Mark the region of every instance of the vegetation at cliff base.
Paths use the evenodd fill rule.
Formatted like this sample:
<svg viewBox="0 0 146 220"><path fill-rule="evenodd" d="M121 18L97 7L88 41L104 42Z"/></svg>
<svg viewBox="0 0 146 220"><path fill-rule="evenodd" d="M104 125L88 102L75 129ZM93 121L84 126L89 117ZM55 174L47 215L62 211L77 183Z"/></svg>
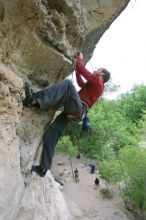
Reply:
<svg viewBox="0 0 146 220"><path fill-rule="evenodd" d="M125 93L115 100L108 100L104 98L100 99L95 106L91 108L88 114L91 121L90 131L88 132L81 130L82 124L75 124L69 127L65 135L59 143L57 148L62 148L65 139L65 143L72 155L77 155L77 152L81 152L88 157L96 159L100 163L99 169L101 177L110 182L123 184L122 192L125 199L131 203L134 207L142 210L146 210L146 194L145 196L146 188L146 148L140 144L142 140L145 141L146 117L145 113L146 111L146 86L142 85L132 87L130 92Z"/></svg>

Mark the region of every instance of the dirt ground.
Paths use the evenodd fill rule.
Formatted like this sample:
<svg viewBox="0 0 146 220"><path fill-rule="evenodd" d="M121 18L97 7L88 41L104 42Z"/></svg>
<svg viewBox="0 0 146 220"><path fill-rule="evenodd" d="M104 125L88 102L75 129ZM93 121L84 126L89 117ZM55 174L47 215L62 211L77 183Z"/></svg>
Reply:
<svg viewBox="0 0 146 220"><path fill-rule="evenodd" d="M96 165L96 172L93 174L90 173L90 169L89 164L92 163L96 164L96 162L88 159L82 156L80 159L74 158L72 160L73 171L77 167L79 171L79 182L76 184L72 175L72 171L70 161L68 156L58 153L56 154L53 161L52 172L55 178L60 179L63 184L62 192L67 203L69 209L71 213L73 220L79 219L80 220L134 220L135 218L128 212L123 203L122 199L119 195L118 187L106 185L104 181L99 177L98 171L98 167ZM103 194L99 191L104 188L108 188L110 191L113 198L111 199L103 198ZM97 176L100 180L99 186L95 190L95 186L94 181Z"/></svg>

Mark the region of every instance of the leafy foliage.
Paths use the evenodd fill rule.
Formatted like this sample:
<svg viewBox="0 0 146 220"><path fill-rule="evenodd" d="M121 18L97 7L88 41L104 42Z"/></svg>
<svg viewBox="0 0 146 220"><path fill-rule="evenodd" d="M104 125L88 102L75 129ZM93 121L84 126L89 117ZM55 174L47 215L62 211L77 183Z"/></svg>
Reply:
<svg viewBox="0 0 146 220"><path fill-rule="evenodd" d="M136 86L129 92L123 95L117 100L112 100L100 99L90 110L88 114L91 121L91 127L89 135L81 129L82 124L71 125L64 137L61 140L58 145L60 149L67 151L74 156L78 151L81 151L89 157L101 160L100 161L100 171L101 175L105 180L116 183L119 182L124 182L123 194L127 200L131 202L136 207L145 211L146 209L146 148L139 147L140 137L145 137L146 123L146 86L140 85L141 86Z"/></svg>
<svg viewBox="0 0 146 220"><path fill-rule="evenodd" d="M77 155L77 148L75 148L69 136L63 136L57 145L58 150L69 153L70 156L74 156Z"/></svg>
<svg viewBox="0 0 146 220"><path fill-rule="evenodd" d="M121 107L124 115L131 121L136 123L142 118L143 114L143 110L146 110L146 86L142 85L138 86L134 86L132 90L129 92L121 96Z"/></svg>
<svg viewBox="0 0 146 220"><path fill-rule="evenodd" d="M100 172L103 178L107 180L115 183L116 182L124 182L125 186L123 190L124 195L128 201L131 201L134 206L141 209L146 210L146 196L145 192L146 182L146 149L137 147L128 147L120 150L119 157L109 161L105 161L101 163L100 168Z"/></svg>
<svg viewBox="0 0 146 220"><path fill-rule="evenodd" d="M119 101L104 101L100 100L96 105L94 105L90 111L89 115L90 121L91 119L92 125L90 135L85 134L81 131L80 126L76 127L75 132L72 128L72 134L70 133L74 138L71 139L77 140L76 141L76 145L79 145L84 153L91 157L99 159L109 159L113 157L115 152L117 152L122 148L126 146L136 145L139 141L139 132L137 126L131 122L128 121L122 114Z"/></svg>

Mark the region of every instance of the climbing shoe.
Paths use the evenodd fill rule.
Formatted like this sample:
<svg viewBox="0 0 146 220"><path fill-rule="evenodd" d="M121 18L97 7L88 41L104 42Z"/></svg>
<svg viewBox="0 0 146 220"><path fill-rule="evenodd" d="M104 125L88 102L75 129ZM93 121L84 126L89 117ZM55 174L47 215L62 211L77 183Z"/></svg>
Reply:
<svg viewBox="0 0 146 220"><path fill-rule="evenodd" d="M30 87L29 83L27 82L26 81L24 85L25 93L25 99L23 101L23 105L29 107L33 106L32 105L32 101L34 100L34 92Z"/></svg>
<svg viewBox="0 0 146 220"><path fill-rule="evenodd" d="M31 173L33 171L37 173L40 177L44 177L46 174L47 170L45 171L42 170L40 166L32 166Z"/></svg>

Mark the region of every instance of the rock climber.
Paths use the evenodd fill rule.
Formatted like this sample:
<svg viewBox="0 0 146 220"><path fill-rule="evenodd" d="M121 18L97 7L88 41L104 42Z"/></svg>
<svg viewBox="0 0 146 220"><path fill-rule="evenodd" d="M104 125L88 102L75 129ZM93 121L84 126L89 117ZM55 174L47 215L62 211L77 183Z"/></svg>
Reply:
<svg viewBox="0 0 146 220"><path fill-rule="evenodd" d="M99 69L93 73L90 72L85 68L82 53L79 52L77 55L75 66L77 82L81 89L77 92L72 82L67 79L60 81L54 85L46 88L35 93L31 88L28 82L25 83L25 98L23 101L24 106L31 107L35 106L41 109L45 109L55 104L60 104L64 106L64 111L56 117L56 118L53 122L44 133L43 138L43 147L40 164L36 166L32 166L31 172L32 171L36 172L39 176L44 177L47 171L51 169L52 161L54 155L55 147L59 139L63 134L65 130L71 121L76 121L78 122L83 120L86 116L87 112L92 106L99 98L102 94L104 90L104 84L108 81L110 77L110 73L104 68ZM82 77L86 78L86 82L83 81Z"/></svg>

